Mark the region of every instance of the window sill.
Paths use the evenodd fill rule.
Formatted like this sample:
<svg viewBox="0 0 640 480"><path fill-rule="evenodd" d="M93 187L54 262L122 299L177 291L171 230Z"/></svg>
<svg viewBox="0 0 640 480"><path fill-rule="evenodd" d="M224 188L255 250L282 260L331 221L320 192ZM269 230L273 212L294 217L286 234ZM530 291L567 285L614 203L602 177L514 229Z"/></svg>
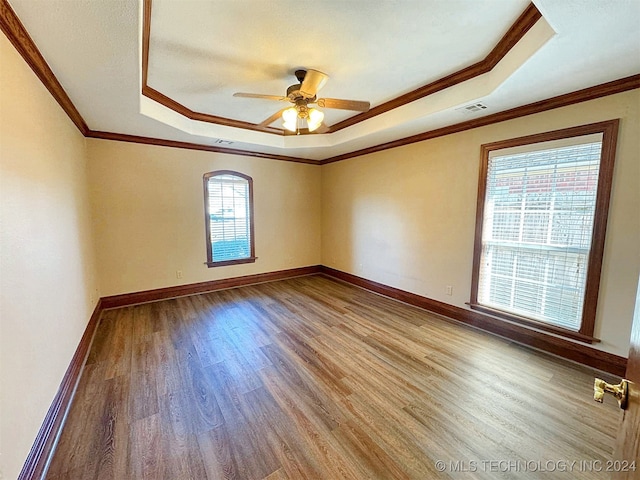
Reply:
<svg viewBox="0 0 640 480"><path fill-rule="evenodd" d="M204 262L210 268L215 267L232 265L250 263L254 263L257 259L257 257L250 257L244 258L231 260L212 262Z"/></svg>
<svg viewBox="0 0 640 480"><path fill-rule="evenodd" d="M591 344L600 342L600 340L592 336L560 327L506 312L482 305L473 303L467 303L471 309L479 311L507 321L517 323L540 330L542 330L585 343Z"/></svg>

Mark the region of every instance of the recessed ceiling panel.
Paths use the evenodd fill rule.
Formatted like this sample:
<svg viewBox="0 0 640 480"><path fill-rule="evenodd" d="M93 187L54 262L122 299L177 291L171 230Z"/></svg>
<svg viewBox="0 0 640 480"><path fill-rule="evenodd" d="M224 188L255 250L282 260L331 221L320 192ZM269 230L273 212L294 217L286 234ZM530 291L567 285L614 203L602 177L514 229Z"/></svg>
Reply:
<svg viewBox="0 0 640 480"><path fill-rule="evenodd" d="M213 2L154 0L152 6L148 85L192 110L253 123L261 122L287 103L232 97L238 91L277 95L284 95L288 86L297 82L292 72L299 67L315 68L331 76L320 96L370 101L374 106L482 60L493 48L528 5L526 0L480 2L473 0L444 1L428 0L395 2L335 1L221 1ZM339 110L325 110L329 126L356 113Z"/></svg>
<svg viewBox="0 0 640 480"><path fill-rule="evenodd" d="M388 143L396 144L410 141L412 137L551 98L609 82L636 89L640 70L640 1L634 0L535 0L535 8L520 0L375 0L309 1L205 0L152 0L148 85L185 106L180 110L141 92L146 0L7 0L91 131L101 138L116 138L129 134L129 140L217 146L219 140L232 141L231 148L272 155L324 159ZM372 112L349 120L351 112L326 110L328 123L335 126L326 134L283 137L279 128L250 128L280 109L282 103L233 97L236 91L281 95L295 80L292 72L298 67L316 68L331 76L320 96L371 101ZM502 52L488 70L471 68L475 75L447 83L438 81L436 90L424 89L408 102L390 100L485 59L524 11L542 14L542 18L514 25L514 31L523 33ZM235 122L219 122L189 114L188 110L230 119ZM488 108L466 114L459 108L480 101Z"/></svg>

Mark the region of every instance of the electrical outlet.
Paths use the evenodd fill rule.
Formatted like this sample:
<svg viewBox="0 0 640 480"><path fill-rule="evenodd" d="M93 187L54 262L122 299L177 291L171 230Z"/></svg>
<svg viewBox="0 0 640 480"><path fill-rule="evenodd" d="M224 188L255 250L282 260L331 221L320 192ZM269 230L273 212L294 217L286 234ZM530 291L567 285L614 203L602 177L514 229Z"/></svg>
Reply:
<svg viewBox="0 0 640 480"><path fill-rule="evenodd" d="M183 278L183 274L182 270L177 270L176 273L176 277L177 279L181 279Z"/></svg>
<svg viewBox="0 0 640 480"><path fill-rule="evenodd" d="M450 296L452 295L453 287L449 285L447 286L446 287L446 295Z"/></svg>

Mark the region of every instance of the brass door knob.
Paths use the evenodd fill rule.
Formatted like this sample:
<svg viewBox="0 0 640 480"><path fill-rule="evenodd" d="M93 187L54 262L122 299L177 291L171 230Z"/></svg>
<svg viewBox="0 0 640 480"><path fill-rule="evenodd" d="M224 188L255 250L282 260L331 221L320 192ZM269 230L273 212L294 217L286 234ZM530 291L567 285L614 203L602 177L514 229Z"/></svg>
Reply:
<svg viewBox="0 0 640 480"><path fill-rule="evenodd" d="M605 393L608 393L614 396L617 400L621 409L626 409L628 392L628 381L623 379L619 385L612 385L600 379L596 378L594 382L594 400L602 404Z"/></svg>

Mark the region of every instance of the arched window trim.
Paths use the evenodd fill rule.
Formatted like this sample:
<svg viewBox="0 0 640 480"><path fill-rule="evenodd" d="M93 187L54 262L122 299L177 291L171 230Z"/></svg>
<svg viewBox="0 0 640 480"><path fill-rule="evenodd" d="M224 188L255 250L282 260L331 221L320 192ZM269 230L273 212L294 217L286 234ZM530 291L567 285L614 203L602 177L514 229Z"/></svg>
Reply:
<svg viewBox="0 0 640 480"><path fill-rule="evenodd" d="M207 263L208 267L214 267L247 263L254 263L257 258L255 255L254 215L253 200L253 178L240 172L229 170L217 170L203 174L203 185L205 213L206 245L207 251ZM240 258L231 260L217 261L213 261L213 255L211 239L211 232L209 204L209 180L215 176L229 175L241 178L248 182L249 231L250 239L250 256L245 258Z"/></svg>

